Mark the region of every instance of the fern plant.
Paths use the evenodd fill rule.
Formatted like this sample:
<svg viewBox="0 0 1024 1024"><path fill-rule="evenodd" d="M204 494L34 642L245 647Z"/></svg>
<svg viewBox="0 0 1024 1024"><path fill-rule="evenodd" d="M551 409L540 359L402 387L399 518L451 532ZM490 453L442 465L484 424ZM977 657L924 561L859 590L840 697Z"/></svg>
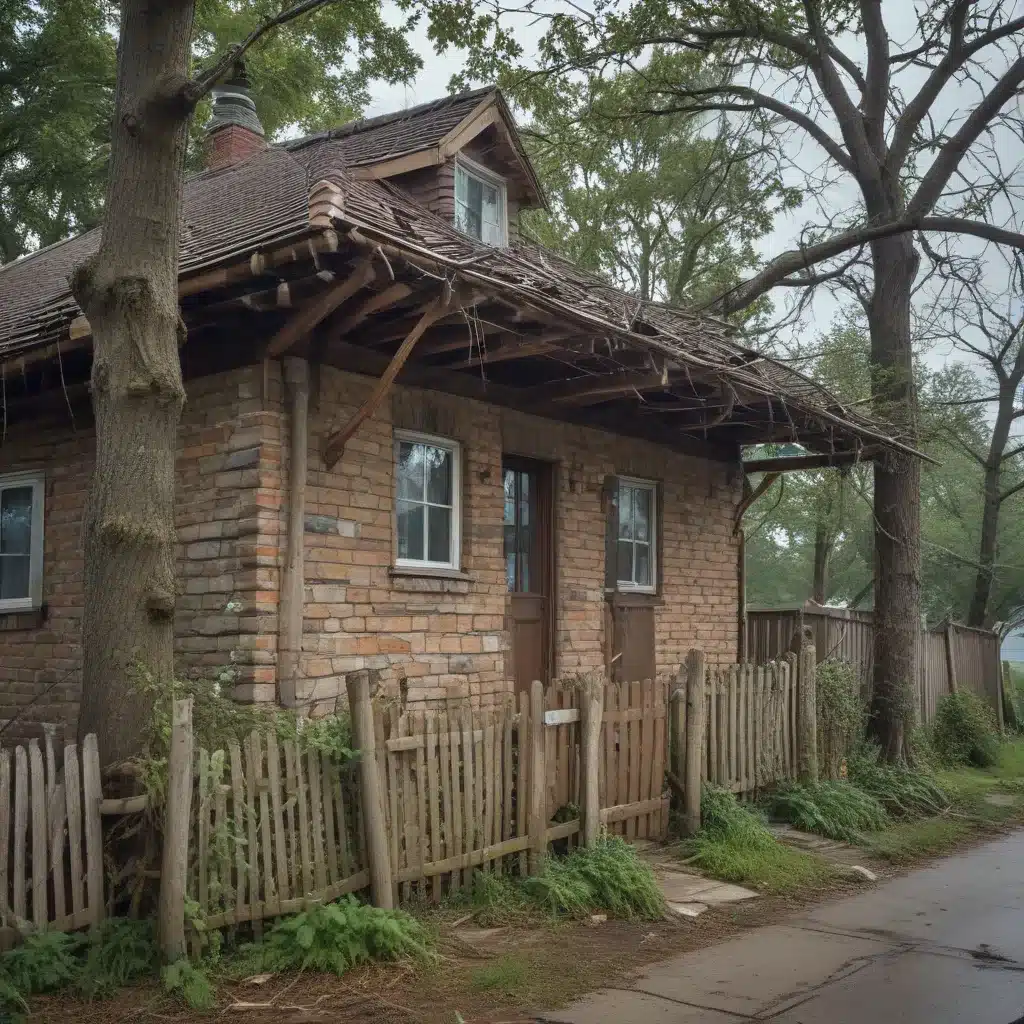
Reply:
<svg viewBox="0 0 1024 1024"><path fill-rule="evenodd" d="M190 1009L201 1010L213 1008L215 1002L214 989L206 973L202 968L183 958L163 968L161 974L165 991L180 998Z"/></svg>
<svg viewBox="0 0 1024 1024"><path fill-rule="evenodd" d="M103 921L89 936L84 963L81 968L77 984L79 991L88 999L107 997L124 985L155 972L159 961L159 955L153 922L149 920L133 920L122 918L110 918Z"/></svg>
<svg viewBox="0 0 1024 1024"><path fill-rule="evenodd" d="M74 983L79 975L80 967L79 955L88 940L82 935L76 933L42 932L28 935L23 943L4 954L0 961L0 972L13 988L24 996L55 991Z"/></svg>

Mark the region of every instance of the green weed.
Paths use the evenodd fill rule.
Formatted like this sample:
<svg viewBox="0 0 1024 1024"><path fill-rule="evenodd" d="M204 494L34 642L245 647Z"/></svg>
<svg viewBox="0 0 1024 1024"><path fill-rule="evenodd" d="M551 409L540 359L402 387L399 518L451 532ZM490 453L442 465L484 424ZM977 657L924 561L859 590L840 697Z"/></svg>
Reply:
<svg viewBox="0 0 1024 1024"><path fill-rule="evenodd" d="M731 792L706 785L701 795L702 827L696 836L685 843L682 849L689 862L711 876L726 881L751 885L764 892L784 892L821 884L833 875L833 869L824 860L790 848L775 838L760 815L739 804Z"/></svg>
<svg viewBox="0 0 1024 1024"><path fill-rule="evenodd" d="M772 815L803 830L817 833L833 839L854 842L859 841L864 833L884 828L887 822L887 814L879 800L848 782L821 782L816 785L793 784L782 787L768 799Z"/></svg>
<svg viewBox="0 0 1024 1024"><path fill-rule="evenodd" d="M945 694L938 702L931 730L932 745L940 759L948 766L969 765L985 768L995 765L999 759L999 742L995 717L991 708L978 696L968 691Z"/></svg>
<svg viewBox="0 0 1024 1024"><path fill-rule="evenodd" d="M78 990L88 999L107 996L126 984L155 972L160 960L152 920L105 919L90 935L77 981Z"/></svg>
<svg viewBox="0 0 1024 1024"><path fill-rule="evenodd" d="M952 819L943 817L901 822L881 832L864 837L863 844L873 855L896 864L909 863L921 857L941 853L953 847L970 833L972 824L962 819Z"/></svg>
<svg viewBox="0 0 1024 1024"><path fill-rule="evenodd" d="M514 955L505 955L473 971L471 977L471 987L478 991L493 991L498 990L506 994L513 995L525 984L529 977L531 967L521 958Z"/></svg>
<svg viewBox="0 0 1024 1024"><path fill-rule="evenodd" d="M848 780L856 788L873 797L894 817L924 816L938 813L950 805L949 796L938 786L931 772L903 765L890 765L881 761L878 748L866 746L848 760Z"/></svg>
<svg viewBox="0 0 1024 1024"><path fill-rule="evenodd" d="M161 974L165 991L180 998L191 1010L203 1010L212 1008L215 1004L214 989L207 974L203 968L184 958L163 968Z"/></svg>

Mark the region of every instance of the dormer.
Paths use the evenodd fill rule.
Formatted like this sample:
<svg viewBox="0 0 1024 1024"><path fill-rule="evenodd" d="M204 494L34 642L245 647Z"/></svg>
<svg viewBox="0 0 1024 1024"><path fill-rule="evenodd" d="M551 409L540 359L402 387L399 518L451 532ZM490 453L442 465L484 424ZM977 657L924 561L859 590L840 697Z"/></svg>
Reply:
<svg viewBox="0 0 1024 1024"><path fill-rule="evenodd" d="M388 179L464 232L488 244L503 246L518 235L518 211L546 205L539 181L522 144L513 117L498 89L488 87L347 126L334 135L343 145L348 166L358 178Z"/></svg>

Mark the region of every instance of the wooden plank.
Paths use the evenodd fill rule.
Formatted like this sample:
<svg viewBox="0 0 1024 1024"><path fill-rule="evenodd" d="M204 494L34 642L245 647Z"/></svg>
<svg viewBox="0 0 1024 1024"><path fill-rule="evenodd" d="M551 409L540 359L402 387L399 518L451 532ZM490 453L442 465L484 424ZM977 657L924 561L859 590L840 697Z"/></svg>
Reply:
<svg viewBox="0 0 1024 1024"><path fill-rule="evenodd" d="M668 724L666 700L667 696L667 687L662 683L657 683L655 694L654 737L654 751L652 771L652 797L660 796L664 789L667 764L667 728ZM651 814L651 836L662 842L667 836L668 821L664 810Z"/></svg>
<svg viewBox="0 0 1024 1024"><path fill-rule="evenodd" d="M573 734L578 727L571 724L556 727L556 744L558 755L556 780L557 784L557 806L561 807L571 804L579 805L579 797L572 787L572 765L571 750ZM559 702L563 709L567 709L571 694L564 688L559 691Z"/></svg>
<svg viewBox="0 0 1024 1024"><path fill-rule="evenodd" d="M473 839L474 847L485 848L488 844L486 809L484 803L486 790L487 770L487 762L485 748L485 728L477 729L481 734L478 740L474 734L474 793L475 813ZM474 714L478 724L483 725L486 718L486 712L478 711Z"/></svg>
<svg viewBox="0 0 1024 1024"><path fill-rule="evenodd" d="M447 714L443 711L438 713L436 720L438 746L439 776L439 787L438 798L441 802L441 847L439 853L432 859L435 861L452 856L454 850L452 787L449 722Z"/></svg>
<svg viewBox="0 0 1024 1024"><path fill-rule="evenodd" d="M265 895L261 890L260 880L258 828L256 809L257 803L256 792L257 764L252 745L254 733L251 733L245 745L245 800L244 811L247 847L245 858L247 870L247 890L248 902L253 905L261 904ZM257 938L261 937L262 933L259 924L262 918L258 915L253 918L257 925Z"/></svg>
<svg viewBox="0 0 1024 1024"><path fill-rule="evenodd" d="M516 736L517 752L515 785L516 789L516 815L515 832L517 837L527 837L529 829L529 805L530 783L529 778L530 756L530 696L526 690L521 690L518 695L518 715ZM519 876L526 877L529 859L527 852L522 852L519 857Z"/></svg>
<svg viewBox="0 0 1024 1024"><path fill-rule="evenodd" d="M320 772L323 800L324 831L328 880L330 884L336 883L341 877L338 872L338 854L339 844L335 818L335 793L339 783L336 767L326 754L320 753Z"/></svg>
<svg viewBox="0 0 1024 1024"><path fill-rule="evenodd" d="M755 736L756 740L754 756L755 774L755 788L759 790L765 784L765 773L770 757L766 744L766 693L770 692L771 680L769 666L763 665L759 668L757 676L757 687L755 697Z"/></svg>
<svg viewBox="0 0 1024 1024"><path fill-rule="evenodd" d="M230 740L228 751L231 778L230 783L232 799L231 812L232 827L236 837L244 834L245 822L245 785L240 746L236 740ZM246 886L248 876L245 850L236 840L235 847L233 889L235 897L234 901L237 913L247 903ZM259 897L259 893L252 893L248 902L256 903ZM200 760L200 771L202 779L202 760ZM201 751L200 755L201 759L205 752Z"/></svg>
<svg viewBox="0 0 1024 1024"><path fill-rule="evenodd" d="M543 720L545 697L543 684L537 679L531 683L529 702L529 776L528 831L530 839L528 865L529 873L534 874L540 870L547 851L546 827L548 822L547 809L547 777L545 763L546 750L545 731Z"/></svg>
<svg viewBox="0 0 1024 1024"><path fill-rule="evenodd" d="M101 774L97 738L91 733L84 738L82 756L83 800L83 813L86 844L86 872L88 908L91 912L92 920L97 923L102 919L104 911L103 884L104 875L102 829L99 807L102 797Z"/></svg>
<svg viewBox="0 0 1024 1024"><path fill-rule="evenodd" d="M634 819L655 812L662 813L667 807L667 798L658 797L650 799L602 809L601 814L602 823L609 824L619 821Z"/></svg>
<svg viewBox="0 0 1024 1024"><path fill-rule="evenodd" d="M278 896L273 867L272 824L270 814L270 784L264 758L262 738L259 732L254 730L250 738L256 772L255 784L258 792L262 888L264 899L271 899Z"/></svg>
<svg viewBox="0 0 1024 1024"><path fill-rule="evenodd" d="M209 764L210 756L207 750L200 748L197 754L199 798L197 808L196 843L195 859L197 867L197 879L196 900L202 913L206 913L210 909L209 898L209 855L210 841Z"/></svg>
<svg viewBox="0 0 1024 1024"><path fill-rule="evenodd" d="M166 962L174 962L186 954L186 937L185 906L188 891L189 849L192 827L192 806L194 783L194 753L192 719L193 699L173 700L167 772L163 847L161 853L157 922L157 934L161 954ZM97 832L100 824L98 813L90 814L90 778L94 772L98 783L99 770L98 755L94 734L86 737L83 752L83 780L86 797L85 816L87 843L87 861L90 867L89 904L95 920L102 905L102 873L97 881L100 888L97 899L91 873L93 851L89 847L90 817L94 818ZM97 811L101 794L97 794Z"/></svg>
<svg viewBox="0 0 1024 1024"><path fill-rule="evenodd" d="M49 835L50 861L54 899L54 907L53 922L61 921L66 915L66 884L64 866L64 850L66 811L66 801L63 783L58 783L52 790L47 812Z"/></svg>
<svg viewBox="0 0 1024 1024"><path fill-rule="evenodd" d="M617 759L617 774L616 803L628 802L629 784L629 755L630 751L629 722L622 716L629 705L629 687L627 682L620 682L617 687L619 695L618 707L620 714L618 720L616 761ZM623 834L627 831L623 825Z"/></svg>
<svg viewBox="0 0 1024 1024"><path fill-rule="evenodd" d="M628 803L636 803L640 802L640 779L642 744L642 720L634 720L627 723L629 748L628 787ZM634 708L642 708L642 688L639 682L634 681L629 683L629 707ZM637 822L635 818L631 818L626 821L626 837L631 840L637 837Z"/></svg>
<svg viewBox="0 0 1024 1024"><path fill-rule="evenodd" d="M489 845L494 846L502 841L502 821L504 812L503 797L503 768L502 746L504 727L504 718L502 714L492 709L491 716L494 732L494 737L492 751L492 780L493 810ZM500 869L500 860L496 866Z"/></svg>
<svg viewBox="0 0 1024 1024"><path fill-rule="evenodd" d="M425 790L429 807L430 836L430 856L425 858L425 862L435 862L443 859L444 855L442 842L440 804L441 798L438 753L437 714L429 713L424 716L425 758L426 775L421 784L425 781ZM433 880L431 887L431 896L434 902L439 902L442 896L442 879L438 874Z"/></svg>
<svg viewBox="0 0 1024 1024"><path fill-rule="evenodd" d="M80 771L77 744L70 744L65 747L64 761L65 793L67 814L72 912L77 915L85 911L84 875L82 853L83 826L82 815ZM8 751L4 750L0 762L0 807L5 808L9 807L9 773L10 769ZM0 851L4 899L6 903L7 882L6 861L8 838L6 833L2 837ZM5 781L7 786L6 793L4 787Z"/></svg>
<svg viewBox="0 0 1024 1024"><path fill-rule="evenodd" d="M430 811L434 805L434 792L428 793L427 763L426 756L426 724L424 715L420 713L413 719L412 730L418 737L421 742L415 753L416 761L416 790L418 801L417 817L418 821L418 848L416 852L416 861L420 866L431 861L430 845L432 834L432 822Z"/></svg>
<svg viewBox="0 0 1024 1024"><path fill-rule="evenodd" d="M717 784L722 781L718 776L718 754L719 738L717 726L717 715L719 684L719 672L717 668L709 671L707 720L708 730L707 774L709 781Z"/></svg>
<svg viewBox="0 0 1024 1024"><path fill-rule="evenodd" d="M413 777L413 757L411 753L404 753L400 758L400 772L402 785L400 807L401 805L402 827L400 838L400 845L403 867L415 867L418 859L420 824L418 814L415 781ZM400 735L410 735L412 731L412 720L409 714L400 715L399 724ZM411 887L409 882L405 882L402 887L402 900L407 901L411 899Z"/></svg>
<svg viewBox="0 0 1024 1024"><path fill-rule="evenodd" d="M231 875L231 848L238 840L235 834L225 844L226 832L228 828L227 803L227 793L231 790L222 777L222 771L213 772L213 758L211 758L211 774L216 776L212 781L214 785L213 803L214 811L214 847L216 854L211 880L211 890L217 894L215 899L211 898L211 902L216 905L209 910L226 909L230 897ZM218 761L223 770L223 750Z"/></svg>
<svg viewBox="0 0 1024 1024"><path fill-rule="evenodd" d="M11 763L10 750L0 747L0 919L6 921L10 910L9 881L9 853L11 837Z"/></svg>
<svg viewBox="0 0 1024 1024"><path fill-rule="evenodd" d="M461 753L461 730L457 714L450 719L451 728L449 748L451 773L452 813L452 828L453 852L450 856L457 859L464 854L463 837L463 802L461 773L463 760ZM460 871L455 871L452 877L451 883L453 887L460 887L463 882Z"/></svg>
<svg viewBox="0 0 1024 1024"><path fill-rule="evenodd" d="M274 854L276 874L275 896L282 901L293 894L289 884L289 877L286 846L286 836L282 804L282 781L279 748L277 738L273 731L267 731L267 762L271 809L273 824Z"/></svg>
<svg viewBox="0 0 1024 1024"><path fill-rule="evenodd" d="M47 799L46 780L42 753L38 739L30 739L29 744L29 765L30 775L32 878L32 908L33 922L37 930L45 931L48 921L48 906L47 891L48 861L47 850L48 832L46 812Z"/></svg>
<svg viewBox="0 0 1024 1024"><path fill-rule="evenodd" d="M293 762L295 770L295 792L297 801L299 846L301 861L302 894L307 896L315 890L315 884L312 857L310 819L307 792L308 788L303 769L303 759L299 741L291 741L289 745L293 747Z"/></svg>
<svg viewBox="0 0 1024 1024"><path fill-rule="evenodd" d="M46 805L48 809L53 803L57 783L57 771L55 753L54 737L56 726L50 723L43 723L44 739L46 782Z"/></svg>
<svg viewBox="0 0 1024 1024"><path fill-rule="evenodd" d="M301 855L299 847L298 826L298 805L295 760L295 747L289 740L282 740L285 769L285 799L284 812L286 823L288 865L289 869L290 890L294 899L305 895L301 878Z"/></svg>
<svg viewBox="0 0 1024 1024"><path fill-rule="evenodd" d="M459 856L448 858L443 861L424 865L421 874L415 874L422 869L418 867L405 870L402 880L410 880L421 877L429 877L450 872L454 875L461 870L465 872L467 876L472 877L472 868L479 866L486 860L493 860L499 857L517 853L527 848L530 841L530 836L514 837L495 846L484 847L468 851ZM570 830L574 824L577 829L579 823L567 823ZM558 826L558 830L564 829L568 826Z"/></svg>
<svg viewBox="0 0 1024 1024"><path fill-rule="evenodd" d="M728 719L728 741L729 753L728 784L734 782L738 776L738 695L740 674L743 666L731 665L729 669Z"/></svg>
<svg viewBox="0 0 1024 1024"><path fill-rule="evenodd" d="M28 845L29 784L27 755L24 747L19 745L15 750L15 789L14 822L13 877L12 908L15 918L21 921L27 919L26 860Z"/></svg>
<svg viewBox="0 0 1024 1024"><path fill-rule="evenodd" d="M501 837L503 841L512 838L514 826L513 787L514 782L513 771L513 730L514 708L508 705L504 711L503 726L503 793L504 821Z"/></svg>
<svg viewBox="0 0 1024 1024"><path fill-rule="evenodd" d="M313 890L319 892L325 890L328 883L327 877L323 829L322 782L319 753L311 749L306 751L306 774L309 794L313 863Z"/></svg>
<svg viewBox="0 0 1024 1024"><path fill-rule="evenodd" d="M481 768L473 734L475 730L475 716L470 708L463 719L463 756L467 774L464 787L464 795L466 802L464 808L464 850L468 852L484 845L479 842L478 810L480 789L479 776ZM471 883L472 876L467 877L467 883Z"/></svg>
<svg viewBox="0 0 1024 1024"><path fill-rule="evenodd" d="M479 845L485 847L495 845L492 835L494 816L493 797L494 789L493 766L494 750L493 752L494 736L493 718L489 712L482 712L484 736L482 746L483 761L478 771L478 777L482 777L482 787L478 790L482 795L482 805L478 805L478 811L481 815L482 830ZM492 869L489 862L483 861L482 869L486 874Z"/></svg>
<svg viewBox="0 0 1024 1024"><path fill-rule="evenodd" d="M348 812L346 796L346 778L335 769L336 773L335 786L335 812L338 834L338 860L339 880L346 879L354 872L359 861L359 842L352 843L350 835L350 816Z"/></svg>

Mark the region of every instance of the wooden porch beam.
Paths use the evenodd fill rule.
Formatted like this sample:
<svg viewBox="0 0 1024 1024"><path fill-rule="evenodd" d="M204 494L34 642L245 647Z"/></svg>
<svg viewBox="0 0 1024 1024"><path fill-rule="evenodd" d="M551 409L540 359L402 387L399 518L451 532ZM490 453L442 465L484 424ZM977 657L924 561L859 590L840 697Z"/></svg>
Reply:
<svg viewBox="0 0 1024 1024"><path fill-rule="evenodd" d="M297 311L275 334L268 343L265 354L267 358L276 358L285 353L326 317L373 280L374 272L371 260L365 260L358 264L350 276L328 289L307 305Z"/></svg>
<svg viewBox="0 0 1024 1024"><path fill-rule="evenodd" d="M558 343L575 335L568 332L554 332L548 335L529 340L520 335L509 336L500 346L494 346L458 362L445 364L445 370L471 369L484 364L490 364L516 360L550 353L558 348Z"/></svg>
<svg viewBox="0 0 1024 1024"><path fill-rule="evenodd" d="M824 454L811 454L803 456L785 456L744 461L743 468L745 473L772 473L776 474L794 471L801 471L849 466L855 463L871 461L879 452L873 447L852 451L843 451Z"/></svg>
<svg viewBox="0 0 1024 1024"><path fill-rule="evenodd" d="M367 297L359 307L348 314L336 325L331 330L332 336L341 337L348 333L372 315L394 305L411 295L413 291L412 287L402 282L396 282L381 291ZM412 330L420 326L422 319Z"/></svg>
<svg viewBox="0 0 1024 1024"><path fill-rule="evenodd" d="M550 402L560 406L585 406L599 403L638 392L663 390L672 386L673 376L667 370L661 374L648 371L628 371L577 378L541 388L536 390L533 397L540 402Z"/></svg>
<svg viewBox="0 0 1024 1024"><path fill-rule="evenodd" d="M734 534L740 530L745 513L774 483L782 474L777 473L767 473L754 489L750 488L748 480L744 479L744 496L737 508L734 519Z"/></svg>
<svg viewBox="0 0 1024 1024"><path fill-rule="evenodd" d="M330 434L326 440L324 456L327 468L331 470L341 456L348 441L366 419L372 416L381 403L424 332L439 318L447 314L456 299L454 293L446 289L446 293L431 302L424 311L419 321L394 355L368 398L344 426Z"/></svg>

